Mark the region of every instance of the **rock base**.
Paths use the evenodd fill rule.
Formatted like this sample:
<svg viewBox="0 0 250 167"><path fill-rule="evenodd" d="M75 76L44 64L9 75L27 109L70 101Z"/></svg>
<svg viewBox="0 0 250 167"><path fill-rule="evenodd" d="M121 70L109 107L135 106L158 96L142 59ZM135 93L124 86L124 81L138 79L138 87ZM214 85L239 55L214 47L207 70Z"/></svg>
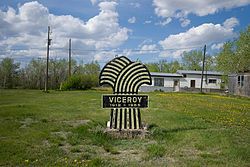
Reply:
<svg viewBox="0 0 250 167"><path fill-rule="evenodd" d="M149 136L149 131L148 131L144 129L120 129L122 130L116 129L111 129L107 128L104 130L104 134L105 133L113 137L114 138L129 139L134 138L138 138L142 139L146 137L148 134Z"/></svg>

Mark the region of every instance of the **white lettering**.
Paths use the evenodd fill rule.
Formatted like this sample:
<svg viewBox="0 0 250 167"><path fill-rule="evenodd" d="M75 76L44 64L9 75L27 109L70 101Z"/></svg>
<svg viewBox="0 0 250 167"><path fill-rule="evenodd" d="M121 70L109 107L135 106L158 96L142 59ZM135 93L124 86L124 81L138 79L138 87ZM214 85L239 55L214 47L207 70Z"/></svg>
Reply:
<svg viewBox="0 0 250 167"><path fill-rule="evenodd" d="M141 104L142 97L138 97L139 104L140 102Z"/></svg>
<svg viewBox="0 0 250 167"><path fill-rule="evenodd" d="M117 97L117 103L121 103L121 97Z"/></svg>
<svg viewBox="0 0 250 167"><path fill-rule="evenodd" d="M112 103L114 99L114 97L109 97L109 102Z"/></svg>

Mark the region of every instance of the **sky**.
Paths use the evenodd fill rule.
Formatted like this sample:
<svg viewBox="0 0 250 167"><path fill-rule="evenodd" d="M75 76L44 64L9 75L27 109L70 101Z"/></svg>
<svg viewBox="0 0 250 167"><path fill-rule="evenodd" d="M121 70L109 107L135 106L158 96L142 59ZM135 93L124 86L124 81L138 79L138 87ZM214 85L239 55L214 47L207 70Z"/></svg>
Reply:
<svg viewBox="0 0 250 167"><path fill-rule="evenodd" d="M145 63L163 60L171 61L180 59L184 51L199 50L203 50L204 45L207 44L207 54L214 55L220 51L224 42L236 39L241 31L245 31L250 22L250 0L208 0L204 1L196 0L94 0L40 0L36 1L20 0L0 0L0 60L6 57L11 57L15 60L25 65L33 58L38 59L46 59L47 30L49 25L51 28L51 32L50 36L52 40L50 48L50 58L56 59L67 58L68 54L68 44L70 37L72 41L72 57L80 63L88 63L92 61L97 60L102 66L116 56L126 56L135 61L139 60Z"/></svg>

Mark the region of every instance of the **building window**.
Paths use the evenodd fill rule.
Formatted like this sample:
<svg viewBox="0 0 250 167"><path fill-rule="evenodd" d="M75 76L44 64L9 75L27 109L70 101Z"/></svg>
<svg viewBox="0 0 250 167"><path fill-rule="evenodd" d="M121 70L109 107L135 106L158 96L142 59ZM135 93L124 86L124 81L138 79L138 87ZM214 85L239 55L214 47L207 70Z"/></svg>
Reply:
<svg viewBox="0 0 250 167"><path fill-rule="evenodd" d="M243 87L244 85L244 77L245 76L242 75L238 76L238 85L239 87Z"/></svg>
<svg viewBox="0 0 250 167"><path fill-rule="evenodd" d="M164 78L154 78L154 86L162 86L163 88L164 84Z"/></svg>
<svg viewBox="0 0 250 167"><path fill-rule="evenodd" d="M209 78L208 83L216 84L217 82L217 80L215 79L210 79Z"/></svg>

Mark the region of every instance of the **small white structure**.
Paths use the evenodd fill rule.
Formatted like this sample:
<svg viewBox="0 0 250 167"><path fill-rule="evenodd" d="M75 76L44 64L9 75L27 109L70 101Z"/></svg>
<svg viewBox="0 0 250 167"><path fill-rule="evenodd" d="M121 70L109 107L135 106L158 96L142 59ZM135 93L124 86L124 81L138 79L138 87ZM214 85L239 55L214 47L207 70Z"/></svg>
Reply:
<svg viewBox="0 0 250 167"><path fill-rule="evenodd" d="M167 92L174 91L181 91L190 90L192 91L199 90L201 86L201 79L202 71L179 70L178 70L177 73L165 73L151 72L152 81L152 85L143 85L140 90L144 92L159 90L162 91L169 91ZM220 86L222 81L221 79L222 73L218 72L210 71L204 71L203 80L203 85L204 91L219 90L220 90Z"/></svg>

